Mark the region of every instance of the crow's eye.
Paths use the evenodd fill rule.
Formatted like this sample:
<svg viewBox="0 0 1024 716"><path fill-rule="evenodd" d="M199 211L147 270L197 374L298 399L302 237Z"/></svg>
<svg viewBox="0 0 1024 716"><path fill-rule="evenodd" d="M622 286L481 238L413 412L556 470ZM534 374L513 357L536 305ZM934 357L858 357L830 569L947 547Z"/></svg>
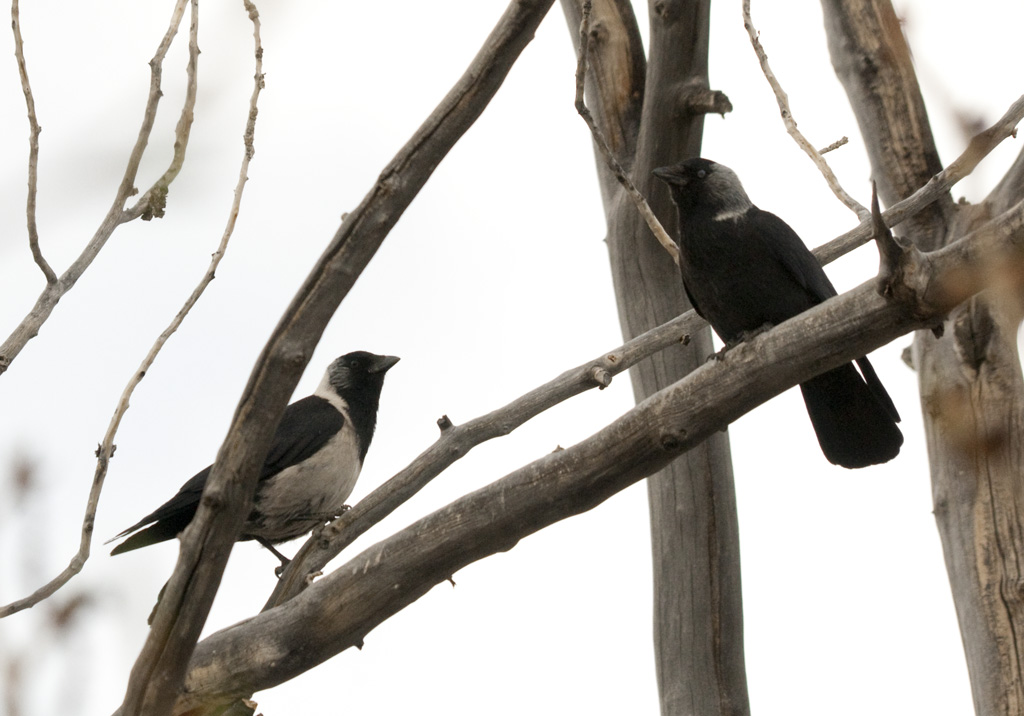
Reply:
<svg viewBox="0 0 1024 716"><path fill-rule="evenodd" d="M706 174L706 170L700 169L702 170L698 170L697 174L698 178L702 179L705 178Z"/></svg>

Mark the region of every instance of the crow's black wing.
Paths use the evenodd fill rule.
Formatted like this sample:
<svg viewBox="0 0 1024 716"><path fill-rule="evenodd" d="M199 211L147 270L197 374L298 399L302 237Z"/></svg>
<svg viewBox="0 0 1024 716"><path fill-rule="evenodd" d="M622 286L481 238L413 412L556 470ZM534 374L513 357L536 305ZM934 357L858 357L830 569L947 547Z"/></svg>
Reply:
<svg viewBox="0 0 1024 716"><path fill-rule="evenodd" d="M316 396L309 396L289 405L286 409L276 433L261 474L261 480L265 480L285 469L301 462L316 453L325 443L345 426L345 416L326 399Z"/></svg>
<svg viewBox="0 0 1024 716"><path fill-rule="evenodd" d="M793 229L784 221L772 213L761 210L754 207L747 215L751 223L750 228L766 244L781 266L787 270L795 282L805 289L815 303L820 303L838 294L820 264Z"/></svg>
<svg viewBox="0 0 1024 716"><path fill-rule="evenodd" d="M281 471L310 457L345 425L345 417L325 399L315 396L309 396L290 405L286 408L261 473L260 480L266 480ZM113 540L138 532L112 550L111 554L115 555L174 538L187 526L194 516L212 466L208 466L187 481L172 498L134 525L117 535ZM137 532L148 525L152 526Z"/></svg>

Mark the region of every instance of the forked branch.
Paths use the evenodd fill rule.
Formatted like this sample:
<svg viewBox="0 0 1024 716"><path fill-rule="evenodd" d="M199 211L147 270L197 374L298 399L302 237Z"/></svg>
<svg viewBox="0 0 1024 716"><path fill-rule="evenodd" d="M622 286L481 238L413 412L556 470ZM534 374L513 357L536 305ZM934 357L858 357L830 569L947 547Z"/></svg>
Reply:
<svg viewBox="0 0 1024 716"><path fill-rule="evenodd" d="M47 277L47 284L29 313L0 346L0 376L4 373L28 342L35 337L62 297L67 294L95 259L117 227L139 216L157 216L163 209L167 186L177 173L184 155L194 104L198 49L197 5L193 0L193 25L190 40L190 59L188 69L188 91L176 134L174 157L168 170L131 210L125 211L126 202L135 192L135 180L155 122L159 101L162 96L161 83L163 62L180 25L188 0L177 0L169 25L150 63L151 73L150 87L142 125L137 139L129 158L124 176L117 190L112 204L101 224L78 257L62 275L54 281Z"/></svg>

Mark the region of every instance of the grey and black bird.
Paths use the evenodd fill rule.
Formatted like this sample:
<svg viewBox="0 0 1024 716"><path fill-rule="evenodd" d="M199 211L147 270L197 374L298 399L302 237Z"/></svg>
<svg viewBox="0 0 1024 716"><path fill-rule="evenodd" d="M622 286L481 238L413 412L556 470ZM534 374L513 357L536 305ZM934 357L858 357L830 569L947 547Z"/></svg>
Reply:
<svg viewBox="0 0 1024 716"><path fill-rule="evenodd" d="M838 294L823 269L792 228L780 218L753 205L734 171L701 157L654 170L654 175L667 184L678 213L682 278L686 294L697 313L707 320L728 347L742 341L744 337L767 326L774 326ZM897 456L903 441L898 412L866 356L849 363L804 382L800 386L809 415L823 453L830 462L852 469L885 462Z"/></svg>
<svg viewBox="0 0 1024 716"><path fill-rule="evenodd" d="M288 561L271 545L295 539L342 513L358 477L374 433L381 391L386 372L400 360L396 357L357 351L339 357L329 365L319 386L313 394L289 405L285 410L259 477L252 510L240 533L239 540L257 540L284 561ZM170 500L110 541L132 535L111 551L115 555L174 538L189 524L195 514L212 465L189 479Z"/></svg>

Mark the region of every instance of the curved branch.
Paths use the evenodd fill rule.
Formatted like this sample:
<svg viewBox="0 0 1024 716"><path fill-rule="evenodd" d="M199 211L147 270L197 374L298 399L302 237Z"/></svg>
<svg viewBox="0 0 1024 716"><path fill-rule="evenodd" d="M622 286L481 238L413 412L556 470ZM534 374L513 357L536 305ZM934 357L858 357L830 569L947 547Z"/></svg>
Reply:
<svg viewBox="0 0 1024 716"><path fill-rule="evenodd" d="M658 242L669 255L676 266L680 265L679 249L675 242L667 233L644 197L631 181L623 168L615 157L607 140L597 125L584 100L584 89L587 72L591 27L592 0L585 0L582 9L582 17L579 30L578 59L575 77L576 83L575 107L591 131L593 140L611 173L634 204Z"/></svg>
<svg viewBox="0 0 1024 716"><path fill-rule="evenodd" d="M630 0L595 0L592 4L590 30L587 34L587 54L585 90L597 124L601 129L613 156L628 172L634 161L644 93L647 64L640 32ZM583 20L583 0L560 0L577 54L582 50L580 30ZM597 168L602 195L607 207L619 189L619 184L610 173L602 155L598 153Z"/></svg>
<svg viewBox="0 0 1024 716"><path fill-rule="evenodd" d="M57 278L52 268L44 258L40 249L36 215L36 205L38 174L39 136L42 128L38 124L33 95L29 80L21 30L19 4L18 0L12 0L12 27L15 43L15 54L23 91L25 97L30 127L30 146L28 176L28 192L26 210L30 249L34 260L43 273L48 285L55 283Z"/></svg>

